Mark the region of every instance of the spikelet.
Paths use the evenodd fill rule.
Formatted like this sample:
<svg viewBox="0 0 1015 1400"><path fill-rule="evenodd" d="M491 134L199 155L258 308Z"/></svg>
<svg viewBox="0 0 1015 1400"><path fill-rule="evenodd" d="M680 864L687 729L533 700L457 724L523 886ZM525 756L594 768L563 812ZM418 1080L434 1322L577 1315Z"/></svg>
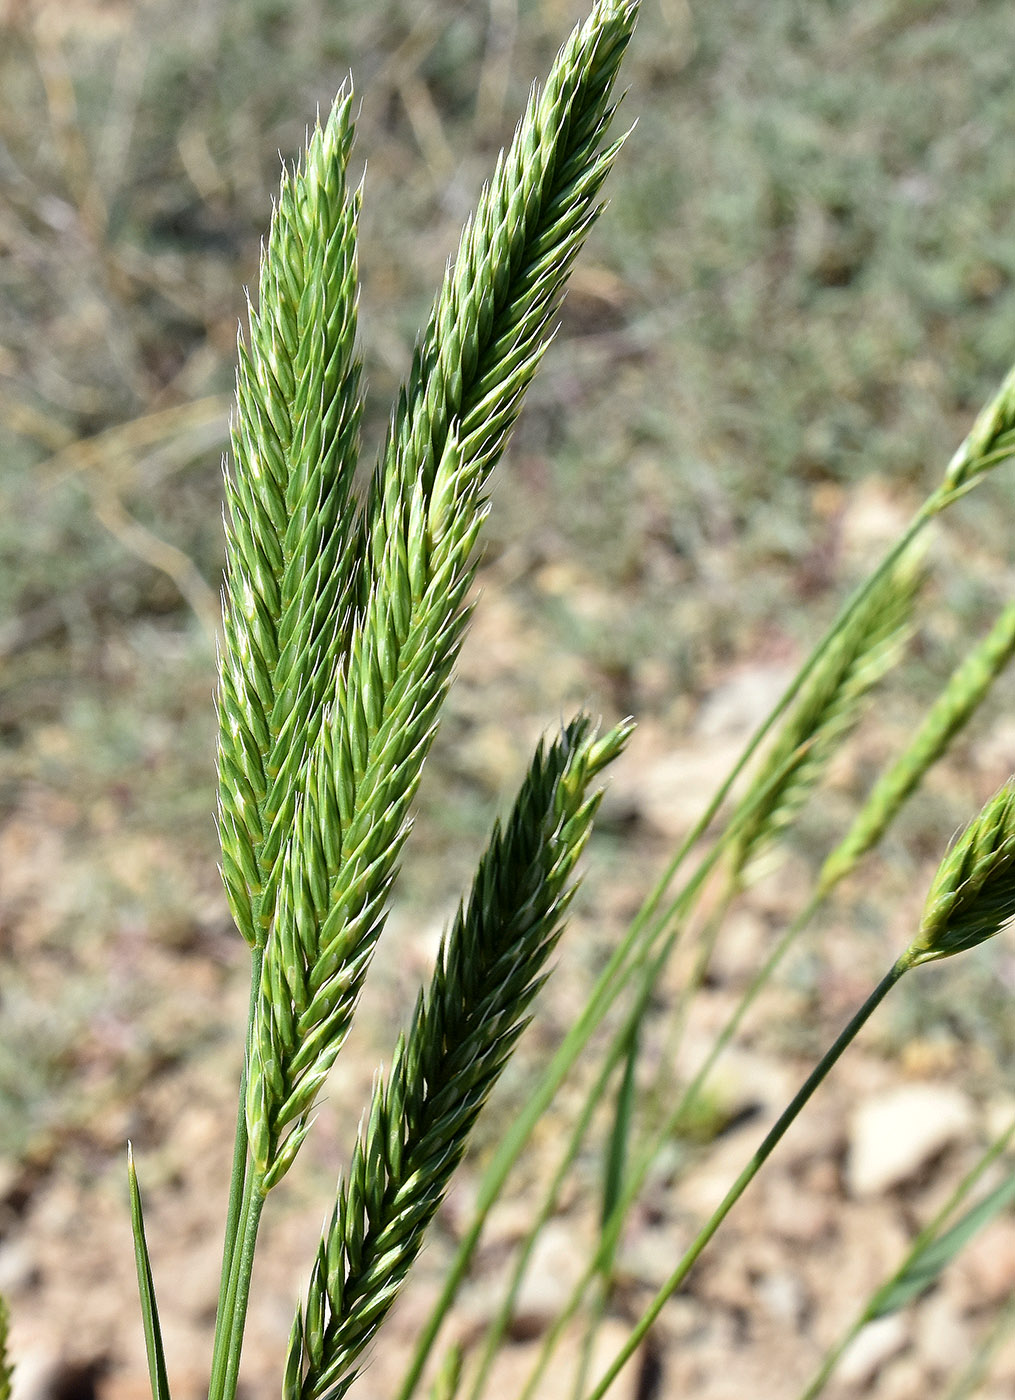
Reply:
<svg viewBox="0 0 1015 1400"><path fill-rule="evenodd" d="M462 235L458 252L438 295L391 424L387 443L372 481L366 514L374 556L383 548L388 504L395 484L422 481L426 495L434 484L447 437L456 423L461 456L484 480L502 451L529 384L552 337L552 323L570 268L601 208L596 199L624 139L602 146L614 112L608 98L634 26L638 0L599 0L586 23L575 30L558 55L542 92L535 87L510 147L497 161L496 169Z"/></svg>
<svg viewBox="0 0 1015 1400"><path fill-rule="evenodd" d="M902 806L979 707L994 682L1015 653L1015 604L1009 604L1002 612L988 635L963 659L924 718L910 743L892 766L879 778L847 834L825 861L818 882L819 898L828 894L880 840Z"/></svg>
<svg viewBox="0 0 1015 1400"><path fill-rule="evenodd" d="M1006 377L993 399L981 410L972 428L953 456L943 480L939 508L943 508L972 485L979 477L1015 454L1015 367Z"/></svg>
<svg viewBox="0 0 1015 1400"><path fill-rule="evenodd" d="M907 954L911 965L940 959L976 946L997 934L1015 915L1015 778L1011 779L983 808L963 832L940 864L927 897L920 929Z"/></svg>
<svg viewBox="0 0 1015 1400"><path fill-rule="evenodd" d="M741 809L730 857L732 876L736 882L749 877L762 856L796 817L839 744L856 721L868 692L896 662L907 634L913 600L920 578L917 553L910 549L864 599L835 638L804 685L795 704L754 779Z"/></svg>
<svg viewBox="0 0 1015 1400"><path fill-rule="evenodd" d="M314 733L299 720L283 751L273 749L269 796L252 804L262 823L247 860L266 892L250 902L253 913L270 926L255 1001L248 1058L246 1120L253 1162L264 1191L280 1180L300 1146L313 1101L345 1036L383 919L415 792L467 621L465 598L474 573L476 540L485 514L485 487L549 337L548 325L575 254L598 211L598 192L618 147L600 148L613 112L609 95L637 10L631 0L603 0L558 55L543 95L534 97L468 228L403 391L388 446L359 520L349 527L361 565L357 574L343 552L342 606L356 592L355 611L340 611L336 644L328 649L327 688L311 665L308 682ZM303 714L303 690L288 688L289 713ZM274 714L282 704L268 676L263 684Z"/></svg>
<svg viewBox="0 0 1015 1400"><path fill-rule="evenodd" d="M219 698L219 819L224 880L236 924L251 945L262 946L274 911L273 869L278 853L267 841L273 824L282 828L292 820L297 768L316 739L356 590L358 541L352 494L360 422L359 366L354 353L357 296L356 229L360 195L347 190L345 173L352 145L351 88L340 91L324 128L317 124L300 165L285 172L261 266L258 305L250 308L249 346L240 341L236 413L232 424L233 468L226 473L227 559Z"/></svg>
<svg viewBox="0 0 1015 1400"><path fill-rule="evenodd" d="M346 1180L340 1183L335 1211L321 1244L306 1298L292 1333L284 1390L285 1400L336 1400L354 1379L353 1365L392 1303L464 1150L472 1126L527 1019L527 1009L544 976L545 962L560 936L563 916L573 894L572 870L588 836L600 794L587 795L594 776L621 751L632 727L625 723L596 742L587 718L578 717L550 748L539 747L507 822L496 828L479 867L471 894L446 934L431 985L418 1001L410 1030L398 1043L388 1079L378 1083Z"/></svg>
<svg viewBox="0 0 1015 1400"><path fill-rule="evenodd" d="M424 520L409 539L393 532L364 614L353 632L348 658L337 677L336 696L308 762L300 802L281 854L276 918L266 947L253 1023L247 1091L247 1121L252 1154L267 1190L281 1178L299 1146L306 1117L347 1032L383 920L400 850L409 829L409 813L468 618L463 600L473 574L474 544L486 509L467 476L452 471L446 510L430 529L416 498L410 513ZM456 454L451 438L445 456Z"/></svg>

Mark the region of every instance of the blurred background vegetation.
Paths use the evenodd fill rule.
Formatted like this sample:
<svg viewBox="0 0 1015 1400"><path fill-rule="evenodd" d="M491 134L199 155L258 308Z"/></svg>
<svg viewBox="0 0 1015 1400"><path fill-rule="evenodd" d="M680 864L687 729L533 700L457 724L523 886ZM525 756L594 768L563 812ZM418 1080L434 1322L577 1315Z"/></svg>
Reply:
<svg viewBox="0 0 1015 1400"><path fill-rule="evenodd" d="M582 7L567 0L6 0L0 33L0 866L3 974L0 1092L5 1156L44 1165L75 1142L87 1161L114 1152L141 1112L129 1090L225 1031L208 1013L242 964L215 875L213 674L222 543L220 471L244 285L252 285L279 170L351 68L361 104L356 161L367 166L362 229L362 349L368 384L365 461L369 462L455 237L527 94ZM756 710L925 494L1015 354L1015 87L1011 80L1011 5L1001 0L647 0L626 70L626 119L638 121L609 186L610 206L579 263L553 346L496 485L477 627L423 797L408 886L423 908L442 909L466 876L477 841L539 728L580 701L642 721L644 773L673 747L707 745L717 695ZM963 504L939 541L912 668L881 698L873 727L806 833L816 852L954 661L1013 587L1010 473L1002 471ZM926 861L1015 763L1015 719L1003 696L904 826L883 888L918 904ZM943 1021L958 1045L978 1045L1002 1077L1012 1068L1011 957L1001 948L942 988L930 975L896 1018L899 1041ZM685 818L653 814L638 785L637 773L608 810L601 857L620 917ZM883 922L857 894L849 923L883 961ZM160 977L192 992L166 1007L153 990ZM679 795L692 816L709 795L704 787Z"/></svg>

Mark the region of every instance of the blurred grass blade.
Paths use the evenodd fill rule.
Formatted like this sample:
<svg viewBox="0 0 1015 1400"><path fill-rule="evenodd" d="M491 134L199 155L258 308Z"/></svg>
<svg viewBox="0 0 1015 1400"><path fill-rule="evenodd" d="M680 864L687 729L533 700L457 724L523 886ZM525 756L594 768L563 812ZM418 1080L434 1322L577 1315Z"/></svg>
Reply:
<svg viewBox="0 0 1015 1400"><path fill-rule="evenodd" d="M13 1367L10 1363L8 1349L10 1315L6 1299L0 1296L0 1400L10 1400L13 1374Z"/></svg>
<svg viewBox="0 0 1015 1400"><path fill-rule="evenodd" d="M630 1144L633 1136L636 1104L636 1073L638 1061L640 1018L632 1023L627 1039L623 1071L614 1102L612 1126L606 1144L600 1224L601 1247L596 1262L599 1276L596 1296L587 1319L572 1391L575 1400L580 1400L585 1390L597 1338L610 1298L619 1232L611 1232L609 1228L625 1190Z"/></svg>
<svg viewBox="0 0 1015 1400"><path fill-rule="evenodd" d="M629 1332L627 1339L586 1400L604 1400L617 1377L641 1345L666 1303L681 1285L730 1212L817 1089L891 990L914 964L908 953L897 960L825 1053L776 1121L713 1213L686 1250L673 1271L657 1291L652 1301Z"/></svg>
<svg viewBox="0 0 1015 1400"><path fill-rule="evenodd" d="M908 631L913 602L920 581L919 554L911 548L884 575L853 613L800 690L799 697L758 772L746 797L747 813L737 833L732 852L732 878L735 884L747 880L765 852L795 819L841 743L856 722L867 694L898 660Z"/></svg>
<svg viewBox="0 0 1015 1400"><path fill-rule="evenodd" d="M1015 602L1005 606L988 635L962 659L897 761L879 778L844 839L825 861L819 879L819 892L822 897L853 869L865 853L877 845L911 794L915 791L931 767L943 756L958 733L966 726L1015 652Z"/></svg>
<svg viewBox="0 0 1015 1400"><path fill-rule="evenodd" d="M604 1171L601 1225L609 1222L623 1191L636 1102L636 1074L639 1052L638 1022L631 1026L622 1078L617 1090L612 1129L608 1140ZM608 1276L612 1269L612 1257L602 1268L603 1276Z"/></svg>
<svg viewBox="0 0 1015 1400"><path fill-rule="evenodd" d="M916 1236L903 1260L890 1279L872 1293L851 1324L827 1350L814 1374L800 1395L799 1400L814 1400L821 1394L845 1352L868 1323L892 1310L884 1305L884 1301L902 1279L914 1274L917 1263L953 1228L961 1229L962 1220L954 1228L948 1225L987 1172L1007 1150L1015 1135L1015 1119L988 1147L933 1218Z"/></svg>
<svg viewBox="0 0 1015 1400"><path fill-rule="evenodd" d="M950 1229L928 1241L911 1255L897 1274L876 1292L869 1303L866 1321L872 1321L899 1310L915 1300L935 1284L945 1269L980 1230L1015 1200L1015 1170L1004 1181L975 1206L968 1211Z"/></svg>
<svg viewBox="0 0 1015 1400"><path fill-rule="evenodd" d="M454 1400L460 1389L463 1365L463 1350L457 1342L448 1348L430 1392L430 1400Z"/></svg>
<svg viewBox="0 0 1015 1400"><path fill-rule="evenodd" d="M133 1156L132 1147L128 1143L128 1174L130 1194L132 1228L151 1389L153 1400L171 1400L152 1272L144 1228L141 1198Z"/></svg>
<svg viewBox="0 0 1015 1400"><path fill-rule="evenodd" d="M979 1392L997 1353L1015 1328L1015 1293L1012 1293L991 1324L982 1335L969 1358L947 1389L940 1395L940 1400L965 1400Z"/></svg>

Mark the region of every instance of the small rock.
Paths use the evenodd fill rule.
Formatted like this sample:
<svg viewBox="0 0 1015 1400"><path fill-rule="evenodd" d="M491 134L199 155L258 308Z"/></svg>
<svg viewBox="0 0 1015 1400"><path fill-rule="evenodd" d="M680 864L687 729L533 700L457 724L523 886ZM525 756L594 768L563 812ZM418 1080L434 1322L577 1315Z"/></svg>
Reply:
<svg viewBox="0 0 1015 1400"><path fill-rule="evenodd" d="M513 1335L528 1337L541 1334L557 1317L582 1273L585 1261L583 1242L569 1223L552 1221L544 1227L537 1241L516 1303Z"/></svg>
<svg viewBox="0 0 1015 1400"><path fill-rule="evenodd" d="M900 1353L907 1344L908 1337L906 1320L899 1314L891 1314L867 1325L852 1342L843 1355L836 1372L840 1384L861 1387L869 1385L887 1363Z"/></svg>
<svg viewBox="0 0 1015 1400"><path fill-rule="evenodd" d="M739 739L751 733L778 701L792 677L795 667L783 663L748 665L740 667L715 688L702 704L695 729L702 738L710 740L731 735Z"/></svg>
<svg viewBox="0 0 1015 1400"><path fill-rule="evenodd" d="M712 793L722 781L739 755L742 745L739 739L709 742L674 751L664 756L653 756L651 767L637 772L637 808L645 820L662 835L674 838L684 835L701 815ZM620 787L622 781L619 777L611 786Z"/></svg>
<svg viewBox="0 0 1015 1400"><path fill-rule="evenodd" d="M994 1220L982 1233L972 1240L956 1261L956 1270L968 1287L969 1300L973 1306L997 1305L1010 1296L1015 1286L1015 1221L1009 1218Z"/></svg>
<svg viewBox="0 0 1015 1400"><path fill-rule="evenodd" d="M761 1306L777 1322L796 1328L801 1325L809 1309L810 1301L807 1289L800 1275L785 1268L764 1275L756 1284L756 1295Z"/></svg>
<svg viewBox="0 0 1015 1400"><path fill-rule="evenodd" d="M855 1115L851 1128L847 1180L851 1192L856 1198L877 1195L910 1180L941 1151L969 1130L973 1117L972 1108L967 1097L958 1090L947 1086L913 1084L878 1095L863 1103Z"/></svg>
<svg viewBox="0 0 1015 1400"><path fill-rule="evenodd" d="M15 1239L4 1243L0 1248L0 1294L7 1296L16 1295L26 1291L36 1279L39 1271L36 1255L30 1244L22 1239Z"/></svg>
<svg viewBox="0 0 1015 1400"><path fill-rule="evenodd" d="M963 1323L957 1315L954 1299L939 1291L928 1298L915 1313L917 1352L925 1365L933 1367L944 1374L956 1373L964 1360L970 1355L973 1343L969 1327Z"/></svg>

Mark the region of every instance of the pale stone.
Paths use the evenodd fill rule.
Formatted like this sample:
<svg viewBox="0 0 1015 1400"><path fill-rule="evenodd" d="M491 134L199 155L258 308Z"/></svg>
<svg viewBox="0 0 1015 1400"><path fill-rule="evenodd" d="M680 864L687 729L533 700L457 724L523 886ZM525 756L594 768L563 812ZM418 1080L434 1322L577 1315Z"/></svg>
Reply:
<svg viewBox="0 0 1015 1400"><path fill-rule="evenodd" d="M18 1238L4 1243L0 1248L0 1295L9 1297L23 1292L30 1288L38 1272L38 1265L35 1253L29 1241L23 1238Z"/></svg>
<svg viewBox="0 0 1015 1400"><path fill-rule="evenodd" d="M700 738L711 740L733 735L740 739L752 733L782 696L795 670L794 666L780 663L747 665L740 667L715 688L702 703L695 728Z"/></svg>
<svg viewBox="0 0 1015 1400"><path fill-rule="evenodd" d="M544 1227L537 1240L520 1290L515 1309L515 1324L524 1334L541 1333L559 1314L582 1274L586 1260L582 1239L567 1221L552 1221Z"/></svg>
<svg viewBox="0 0 1015 1400"><path fill-rule="evenodd" d="M915 1312L917 1351L923 1363L945 1374L955 1373L972 1350L973 1342L970 1327L958 1317L954 1299L939 1290L929 1296Z"/></svg>
<svg viewBox="0 0 1015 1400"><path fill-rule="evenodd" d="M845 1351L837 1369L838 1382L844 1386L865 1387L875 1378L885 1365L901 1352L908 1342L907 1320L900 1314L891 1314L867 1325Z"/></svg>
<svg viewBox="0 0 1015 1400"><path fill-rule="evenodd" d="M810 1301L807 1288L799 1274L788 1269L783 1269L766 1274L756 1282L757 1299L761 1306L775 1321L797 1329L806 1317Z"/></svg>
<svg viewBox="0 0 1015 1400"><path fill-rule="evenodd" d="M969 1099L958 1090L947 1086L915 1084L893 1090L869 1099L858 1108L851 1125L848 1176L850 1192L857 1197L872 1196L891 1189L911 1179L940 1152L971 1129L973 1114Z"/></svg>
<svg viewBox="0 0 1015 1400"><path fill-rule="evenodd" d="M741 752L742 744L740 738L680 749L654 760L652 768L639 774L638 809L647 822L663 835L675 838L683 835L700 817L712 794L723 780Z"/></svg>
<svg viewBox="0 0 1015 1400"><path fill-rule="evenodd" d="M1015 1287L1015 1221L1006 1217L993 1221L965 1248L956 1261L956 1276L964 1281L971 1306L987 1306L999 1304L1011 1295Z"/></svg>

